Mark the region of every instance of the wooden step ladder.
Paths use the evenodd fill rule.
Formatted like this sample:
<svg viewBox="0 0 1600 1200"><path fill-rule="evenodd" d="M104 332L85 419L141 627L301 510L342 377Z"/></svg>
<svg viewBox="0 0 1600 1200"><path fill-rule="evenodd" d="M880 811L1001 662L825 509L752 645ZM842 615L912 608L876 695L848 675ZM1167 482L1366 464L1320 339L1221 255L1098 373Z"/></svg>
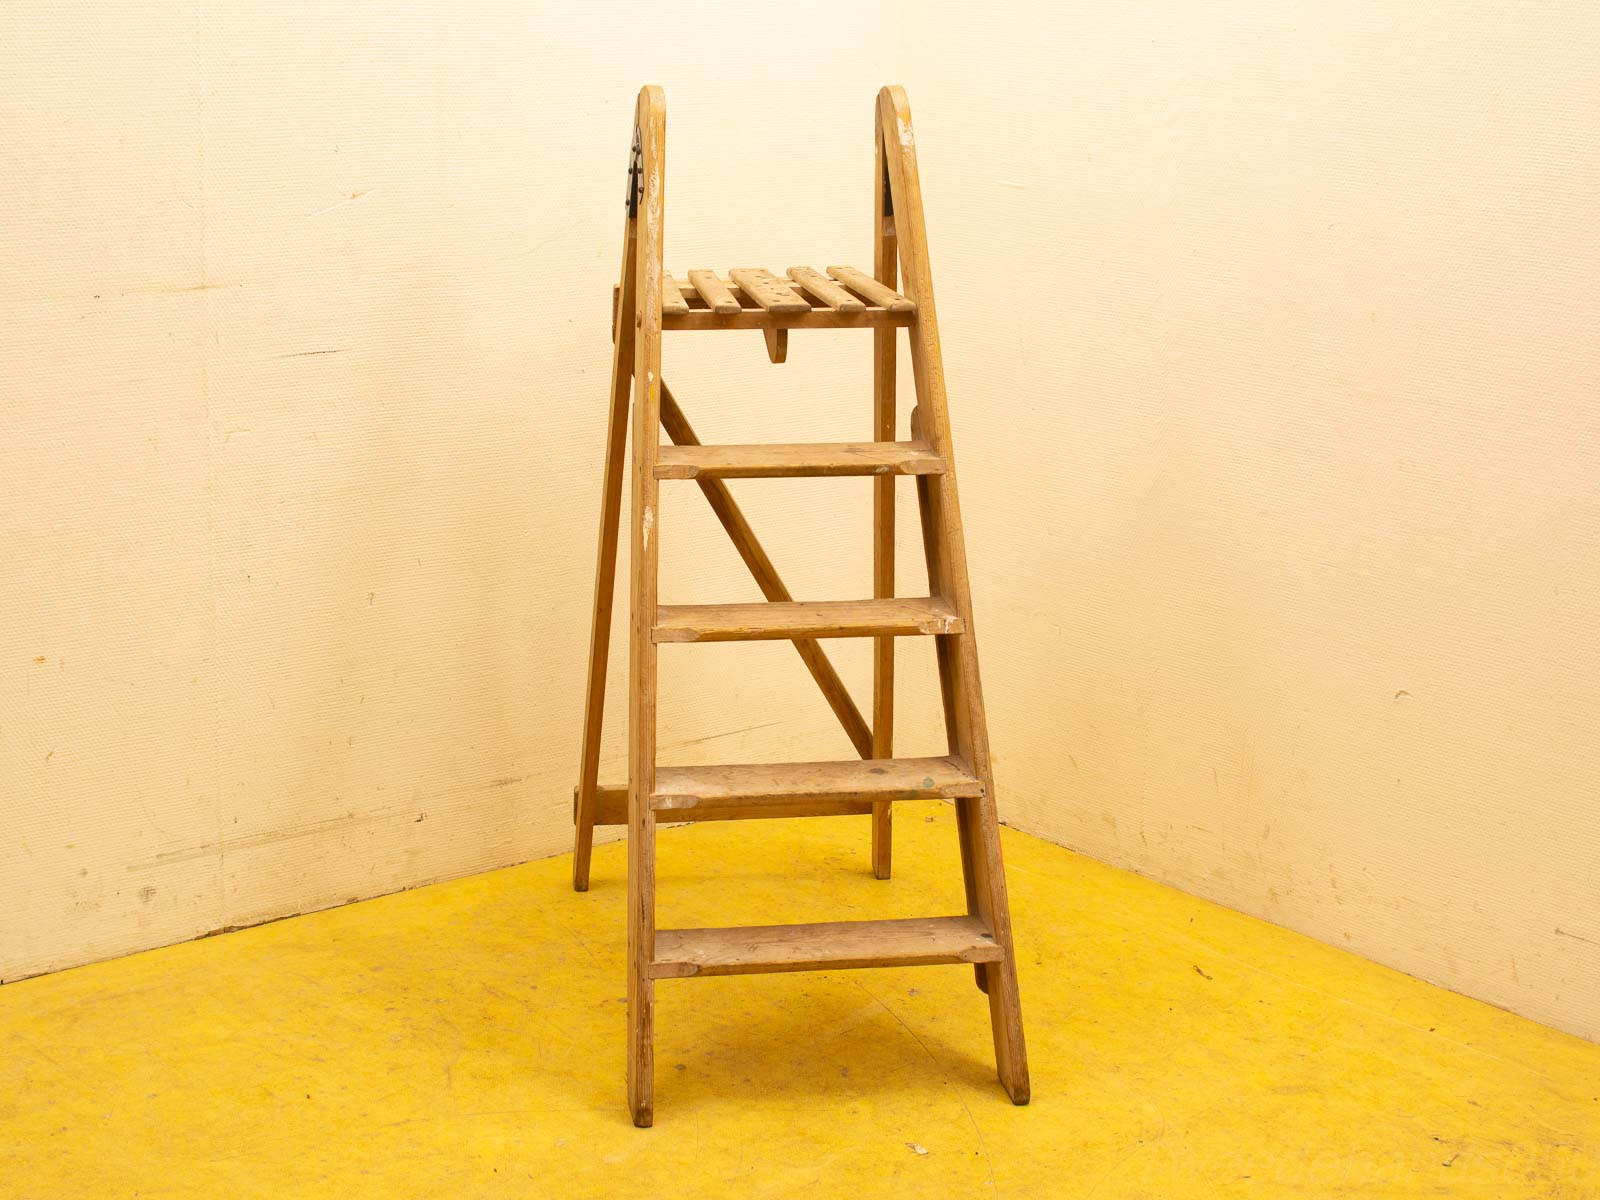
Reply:
<svg viewBox="0 0 1600 1200"><path fill-rule="evenodd" d="M761 972L970 963L988 999L999 1079L1015 1104L1028 1102L1029 1084L936 318L910 112L902 89L883 88L875 109L874 258L872 274L846 266L789 268L785 280L761 269L693 270L682 282L663 273L664 99L659 87L645 87L638 98L628 176L623 264L614 302L614 355L581 763L575 795L574 887L587 891L594 825L628 825L628 1094L635 1125L653 1121L653 999L657 979ZM932 798L955 801L968 912L927 918L716 929L658 930L655 923L656 822L870 814L874 874L890 876L892 801ZM762 330L771 360L784 361L790 329L871 328L874 339L874 441L809 445L701 445L661 376L661 334L668 329ZM656 764L657 648L661 643L791 640L855 746L858 761L676 767ZM822 602L795 602L723 481L729 478L874 476L873 598ZM657 495L662 479L697 482L767 598L764 604L659 605ZM630 392L633 430L629 732L628 785L602 786L598 772ZM950 751L944 758L893 758L893 638L921 635L934 637ZM894 487L899 474L916 478L930 593L920 598L894 595ZM835 637L874 637L872 722L869 727L819 643ZM895 371L897 329L907 329L918 403L910 418L911 440L896 440ZM658 425L675 444L660 445Z"/></svg>

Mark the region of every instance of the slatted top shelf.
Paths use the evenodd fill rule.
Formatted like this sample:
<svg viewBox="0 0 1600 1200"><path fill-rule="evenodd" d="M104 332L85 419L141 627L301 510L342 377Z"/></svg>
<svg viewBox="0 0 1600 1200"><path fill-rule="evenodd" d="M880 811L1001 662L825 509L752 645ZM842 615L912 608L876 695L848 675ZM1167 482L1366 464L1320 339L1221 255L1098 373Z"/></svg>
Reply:
<svg viewBox="0 0 1600 1200"><path fill-rule="evenodd" d="M663 329L815 328L909 326L917 314L914 302L866 272L847 266L829 266L825 272L803 266L788 268L783 278L762 268L732 268L724 275L712 270L698 269L663 277Z"/></svg>

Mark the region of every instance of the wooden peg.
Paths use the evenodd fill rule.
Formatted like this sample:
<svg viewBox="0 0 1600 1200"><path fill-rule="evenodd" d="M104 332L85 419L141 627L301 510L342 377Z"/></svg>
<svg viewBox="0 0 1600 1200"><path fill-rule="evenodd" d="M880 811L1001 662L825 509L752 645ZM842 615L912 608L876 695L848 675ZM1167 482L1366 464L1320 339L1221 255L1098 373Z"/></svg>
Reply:
<svg viewBox="0 0 1600 1200"><path fill-rule="evenodd" d="M785 328L777 328L765 327L763 331L768 355L771 362L780 364L786 361L789 329Z"/></svg>

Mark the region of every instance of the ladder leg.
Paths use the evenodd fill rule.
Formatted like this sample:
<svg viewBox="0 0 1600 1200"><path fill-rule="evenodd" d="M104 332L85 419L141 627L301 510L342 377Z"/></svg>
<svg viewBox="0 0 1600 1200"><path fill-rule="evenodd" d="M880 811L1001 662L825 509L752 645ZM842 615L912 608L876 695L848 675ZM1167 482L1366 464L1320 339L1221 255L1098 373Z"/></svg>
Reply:
<svg viewBox="0 0 1600 1200"><path fill-rule="evenodd" d="M998 1074L1014 1103L1027 1104L1030 1094L1008 903L974 645L968 617L968 633L938 637L938 663L951 753L964 758L985 785L983 797L956 800L958 833L969 912L979 914L1007 953L1000 962L975 964L977 987L988 995ZM958 582L948 547L953 531L959 540L959 529L952 526L945 502L950 498L936 483L919 480L919 492L931 585L948 595L946 588L965 592L965 581ZM957 608L970 613L970 599Z"/></svg>
<svg viewBox="0 0 1600 1200"><path fill-rule="evenodd" d="M628 1093L633 1122L642 1128L653 1123L654 982L650 971L655 954L655 818L649 804L655 788L657 653L651 634L656 621L659 511L655 470L660 433L663 195L665 118L661 89L647 86L640 93L638 112L641 188L636 221L637 287L634 389L630 673L630 723L628 921L629 973Z"/></svg>
<svg viewBox="0 0 1600 1200"><path fill-rule="evenodd" d="M874 559L873 564L874 597L883 598L895 595L895 513L896 481L892 475L873 480ZM872 758L893 758L893 727L895 640L891 636L874 639L873 662ZM875 441L890 442L896 437L895 328L874 329L873 376ZM874 139L876 150L873 189L875 277L892 289L897 284L897 257L893 220L889 208L883 144L874 122ZM872 815L872 863L875 877L889 879L892 861L892 804L875 803Z"/></svg>
<svg viewBox="0 0 1600 1200"><path fill-rule="evenodd" d="M964 632L939 637L941 682L946 702L951 753L963 758L985 787L982 797L958 802L957 815L964 832L971 895L983 920L1005 953L999 961L983 964L983 984L989 1000L998 1076L1015 1104L1028 1103L1030 1088L1011 929L976 648L965 550L920 187L909 106L901 89L889 86L879 93L878 126L886 157L906 292L917 305L917 317L909 329L910 354L918 399L919 424L948 467L921 492L930 587L956 608L964 623Z"/></svg>
<svg viewBox="0 0 1600 1200"><path fill-rule="evenodd" d="M987 909L984 918L1008 952L1000 961L982 965L981 989L988 994L993 1038L996 1049L997 1068L1001 1082L1015 1104L1024 1105L1030 1100L1030 1083L1022 1029L1016 967L1009 926L1008 902L999 842L997 820L992 797L957 801L958 818L969 832L979 884L980 909Z"/></svg>
<svg viewBox="0 0 1600 1200"><path fill-rule="evenodd" d="M579 778L574 804L575 835L572 885L576 891L588 891L597 792L621 508L622 485L634 356L635 240L632 220L627 222L621 278L613 324L614 350L592 619Z"/></svg>

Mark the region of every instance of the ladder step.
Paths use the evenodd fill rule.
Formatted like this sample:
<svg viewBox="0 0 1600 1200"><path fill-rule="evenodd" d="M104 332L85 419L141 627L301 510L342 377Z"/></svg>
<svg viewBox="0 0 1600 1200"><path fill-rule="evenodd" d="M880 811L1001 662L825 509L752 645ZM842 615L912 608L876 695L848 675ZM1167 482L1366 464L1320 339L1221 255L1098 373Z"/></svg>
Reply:
<svg viewBox="0 0 1600 1200"><path fill-rule="evenodd" d="M983 795L982 783L953 757L915 758L789 763L678 766L658 766L652 808L665 821L707 821L871 814L874 802L975 797ZM624 825L628 823L628 791L625 785L601 785L596 789L595 818L596 825Z"/></svg>
<svg viewBox="0 0 1600 1200"><path fill-rule="evenodd" d="M691 809L674 810L664 815L663 820L677 822L760 819L799 818L827 816L865 815L873 813L873 802L852 797L790 801L765 800L754 803L706 805ZM623 785L597 785L593 821L598 826L624 826L629 824L628 789ZM574 788L574 812L578 797Z"/></svg>
<svg viewBox="0 0 1600 1200"><path fill-rule="evenodd" d="M872 802L854 797L833 797L826 800L763 800L759 803L723 803L673 810L661 817L662 821L771 821L788 816L864 816L872 810ZM627 784L599 784L595 789L595 825L600 826L627 826ZM578 789L573 788L573 812L578 811Z"/></svg>
<svg viewBox="0 0 1600 1200"><path fill-rule="evenodd" d="M844 798L873 801L974 797L982 795L982 783L952 757L658 767L652 808L680 820L680 814L701 810L754 807L769 804L780 806Z"/></svg>
<svg viewBox="0 0 1600 1200"><path fill-rule="evenodd" d="M657 479L815 477L879 475L928 475L945 473L946 463L924 441L803 444L711 445L661 446L655 471Z"/></svg>
<svg viewBox="0 0 1600 1200"><path fill-rule="evenodd" d="M944 917L705 929L658 930L651 976L666 978L830 969L999 962L1004 952L982 921L973 915Z"/></svg>
<svg viewBox="0 0 1600 1200"><path fill-rule="evenodd" d="M875 636L951 635L965 632L964 621L944 599L923 597L836 601L794 601L727 604L658 606L651 639L657 643L692 643L697 642Z"/></svg>

